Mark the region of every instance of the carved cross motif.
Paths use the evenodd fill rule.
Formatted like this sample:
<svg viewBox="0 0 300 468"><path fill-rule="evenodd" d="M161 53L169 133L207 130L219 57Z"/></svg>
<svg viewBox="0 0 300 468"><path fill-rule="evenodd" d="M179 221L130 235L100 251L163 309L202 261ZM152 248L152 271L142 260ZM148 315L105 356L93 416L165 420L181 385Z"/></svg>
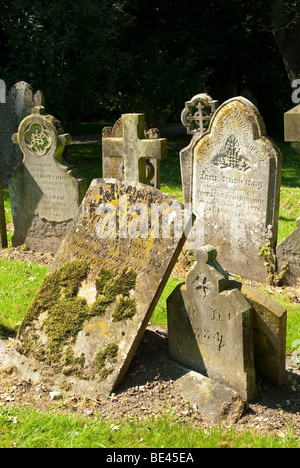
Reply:
<svg viewBox="0 0 300 468"><path fill-rule="evenodd" d="M195 279L192 284L195 285L195 288L199 293L203 300L204 299L205 299L209 291L212 290L213 286L208 280L206 276L202 273L200 273Z"/></svg>
<svg viewBox="0 0 300 468"><path fill-rule="evenodd" d="M245 156L241 154L240 148L237 140L233 134L227 140L220 154L213 157L212 162L215 166L220 166L221 169L228 168L236 169L240 171L244 172L251 168L250 162L248 160Z"/></svg>
<svg viewBox="0 0 300 468"><path fill-rule="evenodd" d="M218 101L214 100L206 94L200 94L193 97L191 101L186 102L185 107L182 113L181 118L183 124L187 129L187 134L193 134L197 133L202 134L207 130L209 123L212 117L215 112Z"/></svg>

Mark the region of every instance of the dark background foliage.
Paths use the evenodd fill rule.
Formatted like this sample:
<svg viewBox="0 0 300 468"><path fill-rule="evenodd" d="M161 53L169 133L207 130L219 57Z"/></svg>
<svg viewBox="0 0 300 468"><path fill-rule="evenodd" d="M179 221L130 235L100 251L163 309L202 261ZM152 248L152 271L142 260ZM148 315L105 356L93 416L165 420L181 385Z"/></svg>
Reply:
<svg viewBox="0 0 300 468"><path fill-rule="evenodd" d="M239 95L245 87L252 93L269 129L273 132L282 132L283 113L293 107L291 99L291 68L294 77L300 74L299 59L292 60L297 54L298 40L296 32L300 30L299 13L299 0L267 0L263 2L256 0L209 0L205 1L177 0L56 0L45 2L38 0L2 0L0 19L0 77L6 81L8 88L18 81L26 81L36 90L41 88L46 98L46 110L67 124L73 121L93 120L113 121L125 112L145 112L147 123L157 125L161 122L179 122L184 103L198 93L207 92L221 103L227 99ZM287 31L295 41L295 53L282 39L282 33Z"/></svg>

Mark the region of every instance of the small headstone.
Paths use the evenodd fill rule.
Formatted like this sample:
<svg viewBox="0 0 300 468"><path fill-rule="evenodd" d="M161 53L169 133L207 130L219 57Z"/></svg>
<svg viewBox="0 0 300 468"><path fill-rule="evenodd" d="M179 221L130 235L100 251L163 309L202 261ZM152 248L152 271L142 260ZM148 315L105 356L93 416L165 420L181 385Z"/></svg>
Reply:
<svg viewBox="0 0 300 468"><path fill-rule="evenodd" d="M288 270L284 278L285 283L292 286L297 284L297 283L300 278L300 218L298 218L297 223L297 227L294 232L293 232L277 246L276 252L277 258L278 270L279 274L283 269L285 264L288 263Z"/></svg>
<svg viewBox="0 0 300 468"><path fill-rule="evenodd" d="M103 178L116 178L120 180L128 180L152 185L156 188L160 188L160 160L167 157L167 140L160 138L158 129L152 129L148 130L145 120L144 114L125 114L115 123L114 127L104 127L102 135L102 152Z"/></svg>
<svg viewBox="0 0 300 468"><path fill-rule="evenodd" d="M5 209L4 202L4 197L1 180L1 167L0 169L0 247L2 248L6 248L8 247L8 243L6 225Z"/></svg>
<svg viewBox="0 0 300 468"><path fill-rule="evenodd" d="M149 186L125 181L96 179L92 182L81 205L78 216L61 246L42 286L35 298L21 326L16 343L9 356L8 362L15 364L19 373L31 378L52 381L59 387L79 395L108 397L123 379L154 309L185 241L184 229L191 219L191 213L187 213L179 203L160 191Z"/></svg>
<svg viewBox="0 0 300 468"><path fill-rule="evenodd" d="M30 115L24 118L19 127L18 133L13 135L13 141L20 146L24 158L22 163L14 172L9 181L9 189L14 227L14 235L12 239L13 247L26 244L28 248L42 252L51 252L55 253L66 234L70 225L77 215L80 204L85 192L85 180L78 178L76 173L67 166L62 157L64 146L72 141L69 134L64 134L59 122L50 115L44 115L44 106L36 106Z"/></svg>
<svg viewBox="0 0 300 468"><path fill-rule="evenodd" d="M197 218L195 225L196 239L193 248L196 249L202 245L212 244L216 246L222 267L231 273L258 280L265 281L267 277L264 261L260 255L260 248L270 242L272 256L274 257L277 239L282 158L278 147L267 137L263 119L254 105L245 98L240 97L231 99L220 106L212 118L208 131L199 138L193 149L193 180L191 189L193 210Z"/></svg>
<svg viewBox="0 0 300 468"><path fill-rule="evenodd" d="M169 348L170 356L180 364L235 390L248 402L255 397L255 377L252 332L253 328L251 307L239 290L230 286L228 276L222 269L216 258L217 252L212 246L206 246L195 252L196 262L186 277L186 283L177 287L167 300Z"/></svg>
<svg viewBox="0 0 300 468"><path fill-rule="evenodd" d="M290 110L284 114L284 138L286 142L290 142L292 147L300 154L300 104Z"/></svg>
<svg viewBox="0 0 300 468"><path fill-rule="evenodd" d="M6 102L6 85L4 81L5 80L0 79L0 104L5 104Z"/></svg>
<svg viewBox="0 0 300 468"><path fill-rule="evenodd" d="M181 120L183 125L186 129L188 135L193 135L189 146L180 151L180 157L181 173L184 203L188 204L192 202L192 192L191 194L192 184L193 158L193 149L196 142L199 138L208 128L210 122L216 109L217 101L212 99L208 94L198 94L185 103L185 107L181 115Z"/></svg>
<svg viewBox="0 0 300 468"><path fill-rule="evenodd" d="M286 360L286 336L287 310L270 298L251 287L244 284L240 284L239 289L243 295L252 307L253 311L253 331L255 371L260 374L268 378L278 386L283 386L285 382Z"/></svg>
<svg viewBox="0 0 300 468"><path fill-rule="evenodd" d="M39 101L43 101L42 93L39 90L35 95L31 86L27 82L20 81L13 86L8 92L3 101L0 100L0 162L2 170L2 181L3 185L7 186L9 177L11 176L13 172L22 162L23 155L19 147L13 144L11 140L12 134L18 131L19 125L24 118L31 113L31 109L36 105L41 105L34 103L37 97ZM6 92L2 89L2 95Z"/></svg>

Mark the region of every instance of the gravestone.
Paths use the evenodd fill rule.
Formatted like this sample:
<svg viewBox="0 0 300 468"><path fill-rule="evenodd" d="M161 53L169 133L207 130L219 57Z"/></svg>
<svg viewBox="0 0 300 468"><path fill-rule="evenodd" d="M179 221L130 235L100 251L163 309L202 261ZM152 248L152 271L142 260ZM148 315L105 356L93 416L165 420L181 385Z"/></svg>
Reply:
<svg viewBox="0 0 300 468"><path fill-rule="evenodd" d="M36 105L39 105L43 103L43 97L40 91L34 94L32 87L28 84L22 81L20 81L13 86L6 95L6 91L2 91L2 95L5 94L5 98L2 102L0 98L0 162L2 169L2 182L4 186L8 186L8 180L15 168L22 163L23 156L20 148L13 144L11 140L11 137L13 133L17 132L19 125L24 118L31 113L31 109Z"/></svg>
<svg viewBox="0 0 300 468"><path fill-rule="evenodd" d="M273 300L257 290L253 287L241 283L237 286L247 301L252 306L253 314L253 327L254 355L255 371L261 375L266 377L279 386L283 386L285 383L286 359L286 340L287 310Z"/></svg>
<svg viewBox="0 0 300 468"><path fill-rule="evenodd" d="M297 283L300 278L300 217L297 220L297 228L285 239L278 245L276 251L277 257L278 271L281 272L287 262L288 263L289 269L284 278L285 283L292 286L297 284Z"/></svg>
<svg viewBox="0 0 300 468"><path fill-rule="evenodd" d="M284 138L286 142L290 142L292 147L300 154L300 104L285 113L284 116Z"/></svg>
<svg viewBox="0 0 300 468"><path fill-rule="evenodd" d="M282 159L279 149L267 136L263 119L254 105L245 98L237 97L223 103L214 114L207 132L200 136L193 149L193 177L191 191L193 210L197 218L194 229L194 249L209 244L215 245L223 268L231 273L262 281L266 280L267 276L264 261L260 255L260 248L270 242L272 257L274 257L277 242L278 220Z"/></svg>
<svg viewBox="0 0 300 468"><path fill-rule="evenodd" d="M23 119L17 133L13 135L13 142L19 145L23 154L23 162L14 172L9 181L9 189L14 227L14 235L12 239L12 246L18 246L26 244L28 248L44 253L49 252L55 253L66 234L72 222L77 215L78 209L85 192L85 180L79 178L76 173L67 166L63 159L62 155L65 145L70 143L71 139L70 134L64 134L59 122L53 116L46 114L43 106L37 106L32 109L32 113Z"/></svg>
<svg viewBox="0 0 300 468"><path fill-rule="evenodd" d="M195 144L199 138L208 128L211 119L216 109L217 101L212 99L208 94L198 94L185 103L185 107L181 115L181 119L182 123L186 129L188 135L193 135L190 143L187 147L180 151L180 160L183 195L184 203L187 204L192 203L192 195L191 190L192 186L193 156L193 149Z"/></svg>
<svg viewBox="0 0 300 468"><path fill-rule="evenodd" d="M104 127L102 135L102 154L103 178L116 178L120 180L128 180L152 185L156 188L160 188L160 160L167 157L167 140L160 138L158 129L152 129L148 130L145 120L144 114L123 114L121 118L115 123L114 127Z"/></svg>
<svg viewBox="0 0 300 468"><path fill-rule="evenodd" d="M1 166L0 169L0 247L2 248L6 248L8 247L8 243L6 225L5 209L4 200L4 196L2 187L1 176Z"/></svg>
<svg viewBox="0 0 300 468"><path fill-rule="evenodd" d="M7 362L16 365L18 372L26 377L55 383L58 387L79 395L107 397L121 383L186 238L185 230L191 223L191 215L175 200L158 190L146 185L113 179L107 180L97 179L92 182L81 205L78 215L57 254L46 278L29 309ZM178 227L181 223L181 233Z"/></svg>
<svg viewBox="0 0 300 468"><path fill-rule="evenodd" d="M253 328L253 320L251 307L239 290L231 287L228 277L216 260L217 250L210 246L206 246L195 252L196 262L186 277L186 283L177 287L167 300L169 350L171 358L183 366L206 376L213 380L231 388L237 392L247 401L253 400L255 393L255 376L252 332Z"/></svg>

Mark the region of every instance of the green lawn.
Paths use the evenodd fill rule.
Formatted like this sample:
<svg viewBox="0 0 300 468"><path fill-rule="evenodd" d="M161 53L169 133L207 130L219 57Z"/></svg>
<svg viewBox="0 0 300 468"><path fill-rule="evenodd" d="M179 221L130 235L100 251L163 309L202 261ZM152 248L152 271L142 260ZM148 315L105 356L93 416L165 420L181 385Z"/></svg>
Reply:
<svg viewBox="0 0 300 468"><path fill-rule="evenodd" d="M156 416L139 421L135 420L114 422L103 419L96 415L91 418L68 414L62 414L57 411L42 413L32 410L16 408L0 408L0 448L106 448L110 449L119 448L144 448L161 449L162 447L187 449L192 448L299 448L299 439L293 435L292 429L285 437L277 437L266 434L260 434L255 431L241 433L232 429L222 429L218 427L207 429L193 427L192 423L186 426L176 422L176 415Z"/></svg>

